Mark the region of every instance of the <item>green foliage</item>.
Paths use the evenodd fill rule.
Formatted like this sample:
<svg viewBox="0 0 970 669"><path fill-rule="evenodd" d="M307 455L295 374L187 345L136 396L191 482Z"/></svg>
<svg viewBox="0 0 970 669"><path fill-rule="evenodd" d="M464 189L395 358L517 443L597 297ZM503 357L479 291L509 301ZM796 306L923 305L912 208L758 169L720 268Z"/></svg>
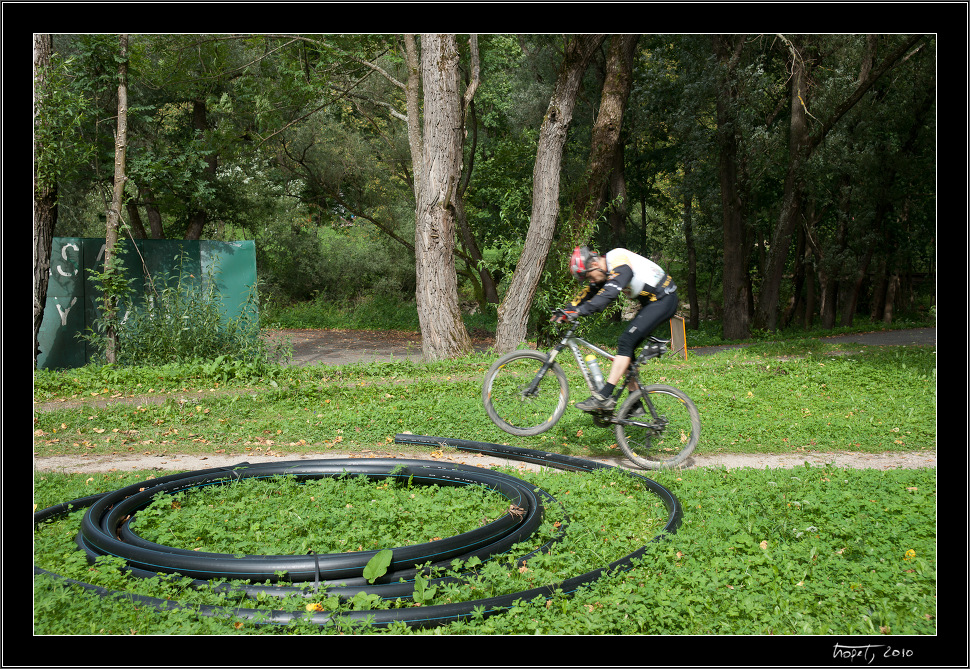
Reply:
<svg viewBox="0 0 970 669"><path fill-rule="evenodd" d="M37 413L35 451L39 454L79 451L109 453L117 449L120 432L124 447L146 451L206 452L215 446L236 453L258 448L312 453L322 448L369 449L387 444L396 433L437 434L484 441L504 442L577 455L616 455L615 439L611 430L595 428L585 414L569 409L556 427L533 439L513 438L487 421L480 399L482 377L496 356L477 354L457 360L420 364L406 360L342 366L231 366L206 363L152 367L91 366L77 370L35 372L35 400L65 408ZM640 368L642 380L679 386L696 402L704 429L697 453L816 453L843 450L868 452L933 450L936 440L936 359L932 348L905 347L841 347L818 340L748 346L680 361L671 356ZM588 396L577 366L569 358L559 359L570 380L572 402ZM93 404L110 397L133 397L128 403Z"/></svg>
<svg viewBox="0 0 970 669"><path fill-rule="evenodd" d="M275 554L339 553L354 550L378 550L364 574L371 582L386 573L393 555L383 547L421 543L476 528L484 516L495 520L508 505L503 497L480 487L470 490L444 486L412 486L399 481L372 482L363 477L341 477L302 481L280 476L267 479L245 479L241 482L158 495L150 505L139 512L132 526L143 538L175 547L210 552L256 555ZM372 520L365 528L358 521L363 513Z"/></svg>
<svg viewBox="0 0 970 669"><path fill-rule="evenodd" d="M891 471L842 469L831 465L821 468L797 467L792 470L713 470L679 475L695 484L681 498L689 517L678 537L678 559L667 567L683 571L681 597L676 606L685 608L697 633L704 628L714 633L788 633L797 634L868 633L923 634L935 628L926 602L935 595L935 569L928 573L912 557L933 559L935 552L935 526L931 521L936 495L935 470L903 470ZM886 610L883 599L896 587L902 591L896 611ZM689 568L699 562L707 564L703 575Z"/></svg>
<svg viewBox="0 0 970 669"><path fill-rule="evenodd" d="M369 583L374 583L375 580L386 574L393 557L393 552L389 549L383 549L378 552L369 560L362 573L363 577L367 579Z"/></svg>
<svg viewBox="0 0 970 669"><path fill-rule="evenodd" d="M331 301L321 296L312 302L306 302L284 307L270 305L263 315L263 321L276 328L313 329L394 330L419 331L420 327L416 308L413 301L406 302L389 295L375 295L365 297L350 303L340 303Z"/></svg>
<svg viewBox="0 0 970 669"><path fill-rule="evenodd" d="M57 184L59 179L68 179L95 154L92 147L82 140L81 132L88 120L87 116L93 113L90 102L83 90L74 80L76 61L56 53L51 57L51 63L43 74L46 84L43 90L39 90L34 127L34 142L43 149L35 156L38 187L49 188Z"/></svg>
<svg viewBox="0 0 970 669"><path fill-rule="evenodd" d="M264 281L264 289L282 302L318 301L326 304L343 305L365 297L396 299L414 297L414 256L395 243L380 239L371 231L359 225L347 228L317 227L290 225L281 220L256 238L257 262Z"/></svg>
<svg viewBox="0 0 970 669"><path fill-rule="evenodd" d="M99 317L95 320L93 328L89 327L87 333L79 336L88 340L103 354L107 348L110 333L117 333L124 323L124 305L131 297L133 283L126 268L122 254L125 244L124 239L119 239L110 258L105 261L102 271L98 271L92 268L88 270L93 284L101 295L99 302Z"/></svg>
<svg viewBox="0 0 970 669"><path fill-rule="evenodd" d="M413 240L413 187L401 89L376 73L363 77L360 62L373 62L398 81L405 77L399 42L389 35L255 36L184 35L132 35L129 62L129 197L135 207L160 214L165 235L182 236L189 222L204 214L207 238L256 238L265 297L280 305L319 298L342 301L373 295L412 295L414 290L414 261L401 243ZM817 252L803 276L791 256L785 276L815 278L820 270L839 282L841 300L872 252L868 267L904 268L902 288L915 298L895 306L893 318L931 298L934 288L920 273L932 272L935 240L933 184L926 182L934 164L932 48L920 48L899 64L894 86L883 79L838 121L799 176L819 218L809 226ZM623 128L625 185L623 229L600 225L596 241L602 247L625 246L658 260L685 290L687 283L686 205L689 201L701 310L718 313L724 255L714 100L719 82L710 35L643 35L640 40ZM463 188L467 221L503 296L525 240L532 209L532 176L537 136L561 59L562 37L547 35L483 35L479 39L482 77L470 112L464 162L471 178ZM105 221L101 189L113 159L111 123L115 101L117 37L112 35L56 35L50 87L35 132L44 145L37 161L43 180L58 179L59 235L97 236ZM731 112L743 162L736 165L744 185L745 225L750 239L771 239L778 217L788 157L785 96L792 64L785 39L746 38L736 68ZM831 54L832 66L812 69L813 89L805 104L814 119L823 119L854 87L868 45L861 36L812 36L807 46ZM578 105L565 149L559 208L564 211L587 163L595 103ZM538 332L546 305L560 300L562 274L551 257L531 324ZM864 285L857 312L879 312L877 284ZM755 289L763 276L766 252L744 253ZM591 68L581 98L598 100L600 81ZM883 35L876 54L888 53L902 38ZM778 303L787 304L796 283L785 280ZM356 223L351 235L339 225Z"/></svg>
<svg viewBox="0 0 970 669"><path fill-rule="evenodd" d="M130 282L122 267L97 275L102 289L123 301L117 312L109 314L102 313L95 326L82 336L93 345L103 359L106 343L105 332L109 324L118 332L117 364L121 366L148 366L173 364L202 365L211 367L210 372L221 370L222 377L229 378L231 366L262 365L270 358L271 353L259 334L259 322L255 291L250 293L238 316L229 319L222 305L215 276L216 268L210 268L207 277L195 277L185 268L185 255L170 275L153 277L148 293L137 299L130 291Z"/></svg>

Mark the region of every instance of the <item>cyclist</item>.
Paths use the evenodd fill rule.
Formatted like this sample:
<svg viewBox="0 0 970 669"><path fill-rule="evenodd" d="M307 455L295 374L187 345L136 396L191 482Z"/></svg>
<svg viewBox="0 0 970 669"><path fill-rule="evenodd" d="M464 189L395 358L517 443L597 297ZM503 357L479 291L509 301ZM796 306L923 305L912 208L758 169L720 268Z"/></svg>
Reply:
<svg viewBox="0 0 970 669"><path fill-rule="evenodd" d="M649 259L622 248L616 248L601 256L584 246L575 248L570 261L570 272L579 282L588 281L582 292L553 319L562 322L602 311L623 293L640 301L640 308L618 340L617 351L604 386L583 402L579 402L574 406L586 412L612 411L617 401L611 396L616 385L627 371L635 349L657 326L674 315L678 306L676 287L671 277L660 267Z"/></svg>

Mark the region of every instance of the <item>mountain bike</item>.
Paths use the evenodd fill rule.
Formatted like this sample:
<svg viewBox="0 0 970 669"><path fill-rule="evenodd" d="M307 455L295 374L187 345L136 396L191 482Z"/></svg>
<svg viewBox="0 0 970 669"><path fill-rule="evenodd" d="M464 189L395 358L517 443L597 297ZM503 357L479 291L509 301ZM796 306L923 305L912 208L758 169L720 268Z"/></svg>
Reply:
<svg viewBox="0 0 970 669"><path fill-rule="evenodd" d="M578 322L571 322L559 341L548 353L534 350L517 350L504 355L491 365L484 378L482 400L488 417L505 432L520 436L538 435L554 427L564 414L569 404L569 386L566 374L556 359L564 349L571 350L590 392L602 388L602 377L598 373L597 355L612 361L614 355L576 335ZM644 469L662 469L675 467L683 463L695 449L700 436L699 412L693 402L683 391L668 385L659 384L641 385L639 367L648 360L661 358L667 351L670 341L650 336L629 366L623 383L617 384L613 396L616 400L616 411L590 412L594 423L600 427L614 427L618 445L627 458ZM628 389L628 395L621 404L620 397ZM593 352L584 357L582 348Z"/></svg>

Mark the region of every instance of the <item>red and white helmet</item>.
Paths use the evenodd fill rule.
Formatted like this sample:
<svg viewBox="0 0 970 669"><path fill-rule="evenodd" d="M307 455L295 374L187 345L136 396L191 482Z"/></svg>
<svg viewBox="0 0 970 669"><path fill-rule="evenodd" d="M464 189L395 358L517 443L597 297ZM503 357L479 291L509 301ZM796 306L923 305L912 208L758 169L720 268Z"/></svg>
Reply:
<svg viewBox="0 0 970 669"><path fill-rule="evenodd" d="M570 271L576 280L581 281L585 280L588 271L593 269L592 264L599 256L597 253L590 251L588 247L583 246L575 248L570 261Z"/></svg>

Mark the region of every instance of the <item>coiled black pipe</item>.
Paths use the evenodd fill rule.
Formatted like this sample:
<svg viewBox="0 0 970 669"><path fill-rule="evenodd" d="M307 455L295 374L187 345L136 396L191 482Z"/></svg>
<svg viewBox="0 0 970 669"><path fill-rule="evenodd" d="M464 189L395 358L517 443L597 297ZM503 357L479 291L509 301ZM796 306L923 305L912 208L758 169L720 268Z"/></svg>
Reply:
<svg viewBox="0 0 970 669"><path fill-rule="evenodd" d="M365 621L379 627L398 622L414 627L432 627L471 617L477 611L489 616L509 608L517 601L527 601L539 596L550 598L558 591L568 595L611 571L631 569L633 560L643 556L646 546L628 555L603 567L555 584L495 597L451 604L397 609L345 612L337 614L255 610L241 607L188 606L162 599L114 591L56 575L35 565L34 574L47 574L104 596L116 594L158 609L189 608L203 615L227 615L261 624L284 624L301 618L320 626L343 621ZM159 553L171 554L172 549L138 546L134 547L120 546L121 540L110 536L107 528L120 528L127 513L148 502L143 498L125 505L122 512L111 508L142 492L129 488L64 503L34 513L35 524L77 508L89 507L80 535L90 555L100 550L119 550L102 554L130 554L137 563L154 568ZM491 454L572 471L590 471L613 466L568 456L482 442L415 435L396 435L397 443L446 444L465 450ZM162 485L167 493L195 486L234 480L245 475L276 475L272 470L283 466L286 474L319 475L318 465L333 475L334 461L311 461L204 470L154 479L151 486ZM396 474L386 471L378 472L357 460L341 461L341 474L388 476L400 474L402 465L415 468L412 473L436 482L449 481L454 484L482 483L481 472L490 471L458 465L390 459ZM320 573L317 564L320 556L247 556L245 565L240 567L235 558L227 563L242 570L261 570L271 566L274 573L282 565L295 568L298 578L318 580ZM675 532L681 523L683 513L680 503L670 491L652 480L627 470L621 470L642 482L662 500L668 513L668 520L663 530L651 543ZM212 578L228 578L204 562L184 561L188 569L207 574ZM541 505L533 494L515 498L531 503L529 509L517 525L524 525L525 515L541 516ZM353 560L365 562L370 558L357 554ZM224 565L225 555L211 558ZM503 477L486 476L490 484ZM469 542L469 537L461 534L461 542ZM180 565L186 556L175 556ZM314 568L308 568L309 560L314 560ZM134 571L150 572L133 566Z"/></svg>
<svg viewBox="0 0 970 669"><path fill-rule="evenodd" d="M512 504L524 510L520 516L506 514L484 526L455 536L411 546L392 548L393 558L387 579L398 579L398 569L411 569L422 563L445 564L453 560L502 554L534 533L542 522L543 507L531 486L511 476L470 466L446 466L419 460L369 460L365 462L341 459L304 462L267 463L224 471L205 471L161 484L138 483L106 495L91 506L81 523L82 545L90 556L110 555L124 558L130 567L148 571L179 574L192 578L217 578L302 582L316 579L335 581L361 577L363 569L378 550L302 556L260 555L241 556L201 552L167 547L140 539L129 527L129 517L149 504L158 493L173 493L201 486L244 479L289 475L297 480L342 475L366 476L371 479L405 478L419 485L484 485L504 495Z"/></svg>
<svg viewBox="0 0 970 669"><path fill-rule="evenodd" d="M197 589L257 599L261 595L280 598L293 597L314 598L322 587L328 596L335 596L342 600L348 600L360 593L376 595L382 599L388 600L409 598L413 596L417 574L432 574L435 567L446 567L441 563L424 565L420 568L398 570L376 579L372 582L362 576L353 578L330 580L314 578L312 587L275 584L223 583L213 586L210 580L196 579L184 585ZM530 552L515 558L515 566L521 566L534 556L549 551L553 545L564 539L570 519L560 502L539 488L536 492L548 502L556 503L560 508L562 519L554 536ZM456 576L426 577L426 587L467 583L475 570ZM139 578L154 578L160 575L156 572L128 567L128 573ZM465 558L478 557L483 563L506 554L480 551ZM118 535L126 536L131 531L123 526ZM86 550L79 534L77 542L81 549ZM95 560L97 555L89 553L89 560Z"/></svg>
<svg viewBox="0 0 970 669"><path fill-rule="evenodd" d="M417 569L414 565L428 563L421 570L424 574L457 558L464 561L476 556L484 562L504 554L514 545L532 535L541 521L543 509L535 494L555 502L551 496L505 474L468 466L444 466L426 461L390 460L332 460L239 467L228 470L208 470L171 479L150 488L147 481L98 497L82 523L78 544L93 562L100 554L124 557L131 575L151 578L160 573L176 573L194 578L193 587L207 587L213 575L275 582L279 580L298 582L314 581L314 589L261 585L219 586L220 592L238 592L251 597L263 594L279 597L293 595L311 597L321 587L327 587L327 594L349 599L361 591L388 599L412 597ZM329 555L237 557L165 547L142 539L130 527L130 515L146 505L158 494L256 477L262 478L285 473L298 479L346 475L367 476L373 479L407 478L419 484L483 485L499 492L522 510L521 519L507 514L485 526L468 533L416 546L392 549L395 558L386 575L371 583L361 575L363 568L377 550ZM533 551L516 559L520 564L563 538L563 531ZM429 586L467 580L459 577L441 577L427 580ZM278 574L288 566L292 571Z"/></svg>

